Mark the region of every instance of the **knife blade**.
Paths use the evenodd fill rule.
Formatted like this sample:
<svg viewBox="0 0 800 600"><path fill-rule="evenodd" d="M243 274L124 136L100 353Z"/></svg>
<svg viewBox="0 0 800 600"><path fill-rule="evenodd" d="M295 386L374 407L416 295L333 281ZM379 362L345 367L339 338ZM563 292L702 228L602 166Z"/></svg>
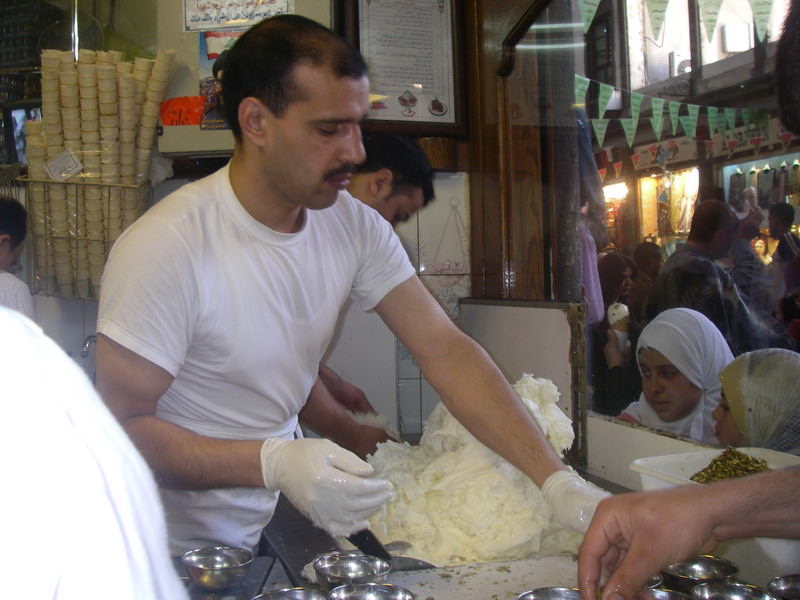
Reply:
<svg viewBox="0 0 800 600"><path fill-rule="evenodd" d="M347 539L362 552L368 555L377 557L391 563L392 557L373 533L368 529L364 529L347 536Z"/></svg>

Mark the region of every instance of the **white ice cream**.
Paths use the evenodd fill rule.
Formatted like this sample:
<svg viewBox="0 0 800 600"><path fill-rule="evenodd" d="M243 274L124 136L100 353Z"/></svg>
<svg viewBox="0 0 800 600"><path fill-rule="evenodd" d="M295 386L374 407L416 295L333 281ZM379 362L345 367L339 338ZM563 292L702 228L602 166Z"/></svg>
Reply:
<svg viewBox="0 0 800 600"><path fill-rule="evenodd" d="M576 551L581 539L580 534L564 530L553 523L550 510L539 490L528 477L475 439L440 403L429 418L419 446L389 442L381 445L369 461L375 468L376 476L388 479L394 484L396 498L371 518L371 528L384 543L396 540L408 541L414 546L403 554L441 565L448 565L522 558L535 554L542 555ZM524 375L513 387L545 433L550 443L561 455L571 446L574 438L570 420L556 405L559 393L550 380Z"/></svg>
<svg viewBox="0 0 800 600"><path fill-rule="evenodd" d="M609 325L614 325L618 321L624 318L629 317L629 310L626 304L617 302L612 304L608 307L607 314Z"/></svg>

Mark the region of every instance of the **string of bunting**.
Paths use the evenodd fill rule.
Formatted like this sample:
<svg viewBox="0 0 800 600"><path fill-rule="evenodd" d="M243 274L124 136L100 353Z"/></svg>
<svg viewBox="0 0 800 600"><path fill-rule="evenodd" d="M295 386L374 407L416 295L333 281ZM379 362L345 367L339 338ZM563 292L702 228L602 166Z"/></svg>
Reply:
<svg viewBox="0 0 800 600"><path fill-rule="evenodd" d="M758 40L763 41L769 30L769 23L773 0L749 0ZM722 0L699 0L698 5L706 36L706 40L710 42L717 26ZM652 33L656 39L661 39L661 34L668 6L670 0L643 0L649 17ZM596 13L600 0L580 0L580 9L584 33L588 32Z"/></svg>
<svg viewBox="0 0 800 600"><path fill-rule="evenodd" d="M767 111L758 109L705 106L677 101L668 101L662 98L648 96L628 90L618 90L629 97L630 116L616 119L605 118L607 107L615 88L610 85L575 74L575 90L576 106L585 106L586 95L592 82L598 87L597 117L589 117L599 148L603 146L609 123L613 120L617 120L625 134L629 148L633 146L639 123L643 105L645 100L649 101L650 115L647 119L657 140L660 141L664 132L665 120L665 107L669 120L668 134L677 137L679 126L687 137L696 138L698 121L703 110L707 113L709 137L718 132L722 135L736 128L737 120L740 116L745 127L755 126L760 129L765 129L769 116ZM685 114L680 113L685 106Z"/></svg>

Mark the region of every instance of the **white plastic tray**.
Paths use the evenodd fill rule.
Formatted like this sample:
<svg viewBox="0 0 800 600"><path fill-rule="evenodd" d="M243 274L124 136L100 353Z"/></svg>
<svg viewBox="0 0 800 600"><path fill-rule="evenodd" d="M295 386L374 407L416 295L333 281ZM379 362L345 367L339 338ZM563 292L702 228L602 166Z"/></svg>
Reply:
<svg viewBox="0 0 800 600"><path fill-rule="evenodd" d="M630 466L631 470L639 472L643 490L671 487L678 485L695 484L689 478L694 474L707 466L712 459L722 453L723 449L712 449L695 452L642 458L633 461ZM737 448L737 450L751 456L765 460L770 469L777 469L796 465L800 465L800 457L767 449L751 447Z"/></svg>

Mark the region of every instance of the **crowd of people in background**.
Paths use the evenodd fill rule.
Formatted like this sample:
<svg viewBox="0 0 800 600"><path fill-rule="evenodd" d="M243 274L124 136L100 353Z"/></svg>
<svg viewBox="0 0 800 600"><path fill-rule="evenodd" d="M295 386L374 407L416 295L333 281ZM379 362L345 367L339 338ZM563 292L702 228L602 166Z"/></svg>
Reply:
<svg viewBox="0 0 800 600"><path fill-rule="evenodd" d="M629 308L628 345L622 345L611 330L607 314L591 326L590 342L592 410L713 445L735 444L746 438L772 448L779 437L781 450L800 454L800 408L796 401L772 398L772 386L764 393L772 399L759 402L769 408L772 436L756 434L757 427L740 419L723 419L730 409L721 391L720 374L726 368L744 380L755 379L755 365L763 378L766 365L775 364L790 373L800 364L800 355L795 352L800 344L800 239L790 230L795 220L795 206L784 202L771 205L764 211L757 205L755 189L744 189L745 207L738 212L722 200L705 200L696 204L687 240L668 257L654 241L642 241L630 257L614 248L598 254L597 267L604 309L622 302ZM753 242L764 228L776 244L768 267L753 250ZM734 406L755 402L750 394L746 401L734 400ZM750 370L744 376L741 365L745 357ZM751 385L739 382L737 389Z"/></svg>

